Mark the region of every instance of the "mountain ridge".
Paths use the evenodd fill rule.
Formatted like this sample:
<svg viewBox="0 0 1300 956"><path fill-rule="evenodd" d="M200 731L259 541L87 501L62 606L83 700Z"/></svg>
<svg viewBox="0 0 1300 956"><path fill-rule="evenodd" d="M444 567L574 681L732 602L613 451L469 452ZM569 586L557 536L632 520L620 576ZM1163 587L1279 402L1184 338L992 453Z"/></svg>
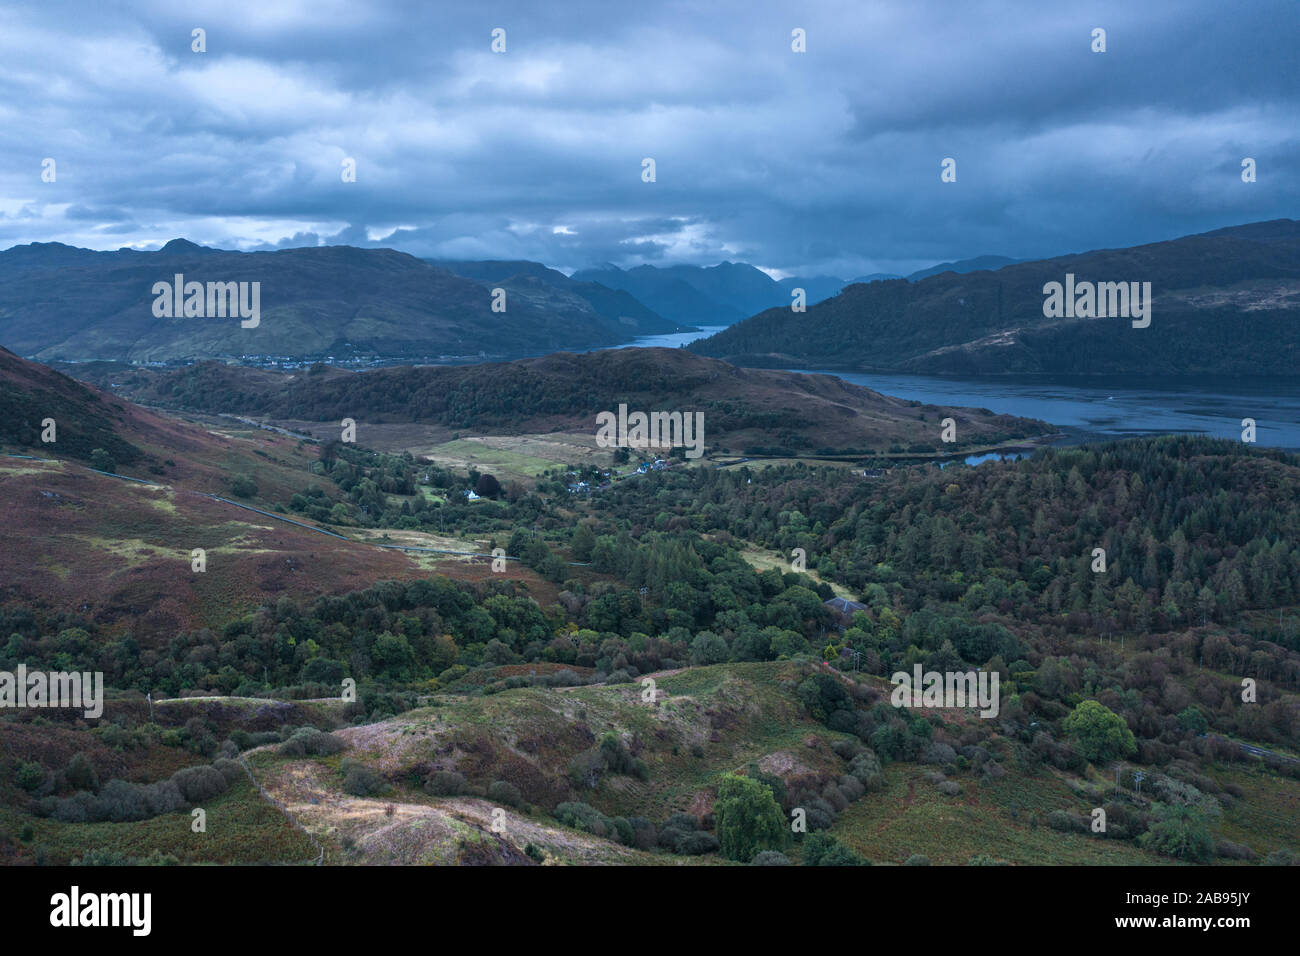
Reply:
<svg viewBox="0 0 1300 956"><path fill-rule="evenodd" d="M687 348L698 353L756 367L803 367L979 376L1038 374L1069 375L1139 374L1144 376L1231 375L1253 378L1296 376L1300 345L1294 345L1294 322L1300 318L1300 221L1273 220L1126 248L1094 250L962 274L947 272L913 282L890 280L856 285L796 316L787 309L769 309ZM1154 298L1152 328L1134 328L1126 316L1045 319L1043 312L1045 283L1063 281L1068 273L1083 281L1150 282Z"/></svg>

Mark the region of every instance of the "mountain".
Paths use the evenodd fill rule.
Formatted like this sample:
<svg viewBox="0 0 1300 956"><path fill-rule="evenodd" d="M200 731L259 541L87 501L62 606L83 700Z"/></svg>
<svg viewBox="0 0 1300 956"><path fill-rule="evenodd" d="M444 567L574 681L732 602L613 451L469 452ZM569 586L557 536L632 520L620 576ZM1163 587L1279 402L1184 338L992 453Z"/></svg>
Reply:
<svg viewBox="0 0 1300 956"><path fill-rule="evenodd" d="M785 296L780 304L784 305L790 302L793 289L798 288L804 288L806 295L806 303L811 304L822 301L839 293L846 284L842 279L830 276L811 276L807 277L789 277L778 281L778 285L785 290Z"/></svg>
<svg viewBox="0 0 1300 956"><path fill-rule="evenodd" d="M960 274L986 270L991 271L1023 261L1003 256L991 255L984 255L968 259L943 263L911 273L906 277L913 282L946 272L952 272Z"/></svg>
<svg viewBox="0 0 1300 956"><path fill-rule="evenodd" d="M564 288L552 282L521 282L505 301L505 312L492 310L492 294L481 284L395 250L332 246L249 253L211 249L175 239L158 252L99 252L50 243L15 247L0 254L0 341L17 352L41 359L155 361L271 356L310 359L330 356L404 358L510 356L621 344L640 334L671 331L672 324L610 291L599 308L600 290ZM238 282L259 283L260 315L256 327L244 327L239 318L155 317L154 283L171 281L181 273L186 283Z"/></svg>
<svg viewBox="0 0 1300 956"><path fill-rule="evenodd" d="M860 283L869 283L871 282L905 278L904 276L898 274L882 273L875 273L862 276L850 280L845 285Z"/></svg>
<svg viewBox="0 0 1300 956"><path fill-rule="evenodd" d="M928 406L887 396L832 376L746 369L677 349L628 348L578 354L560 353L512 362L454 366L392 367L357 373L318 368L297 375L207 362L176 370L129 369L117 379L123 393L138 400L192 411L267 416L278 420L336 422L347 416L367 425L401 423L433 424L481 434L595 433L595 415L626 402L630 410L703 411L709 448L779 447L809 451L825 448L883 451L893 445L939 446L940 420L955 417L960 448L1044 435L1053 431L1046 423L974 409Z"/></svg>
<svg viewBox="0 0 1300 956"><path fill-rule="evenodd" d="M839 295L795 315L785 308L767 310L711 337L691 344L691 351L751 366L855 369L977 376L1012 374L1178 376L1295 377L1300 364L1296 322L1300 317L1300 222L1282 219L1133 247L1093 251L962 274L949 271L913 282L896 280L850 285ZM1065 283L1067 272L1078 282L1150 282L1152 301L1149 327L1134 328L1132 318L1044 317L1046 283Z"/></svg>
<svg viewBox="0 0 1300 956"><path fill-rule="evenodd" d="M487 286L505 288L510 300L533 303L540 307L577 314L592 313L598 319L633 330L638 335L659 334L678 331L680 326L649 309L625 290L609 288L598 283L575 280L538 262L523 260L493 260L471 261L429 259L430 264Z"/></svg>
<svg viewBox="0 0 1300 956"><path fill-rule="evenodd" d="M835 277L791 277L778 282L761 270L744 263L724 262L711 267L681 265L666 267L643 265L626 271L610 264L575 272L573 278L627 291L663 316L684 324L713 326L732 323L763 309L788 305L791 300L790 289L804 287L810 304L837 293L844 283Z"/></svg>

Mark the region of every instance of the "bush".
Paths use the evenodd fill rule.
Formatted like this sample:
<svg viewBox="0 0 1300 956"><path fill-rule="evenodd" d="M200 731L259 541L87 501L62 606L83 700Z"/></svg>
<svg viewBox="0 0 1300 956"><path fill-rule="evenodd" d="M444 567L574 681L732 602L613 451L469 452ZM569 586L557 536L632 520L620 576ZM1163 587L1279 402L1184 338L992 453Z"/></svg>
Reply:
<svg viewBox="0 0 1300 956"><path fill-rule="evenodd" d="M84 753L78 752L71 759L64 772L64 776L67 783L71 788L79 790L95 791L99 790L99 780L91 763Z"/></svg>
<svg viewBox="0 0 1300 956"><path fill-rule="evenodd" d="M696 831L683 834L677 841L673 849L678 855L701 855L719 850L720 844L717 838L712 834L705 831Z"/></svg>
<svg viewBox="0 0 1300 956"><path fill-rule="evenodd" d="M518 787L506 781L498 780L490 784L487 791L488 800L513 807L518 807L522 802L522 795Z"/></svg>
<svg viewBox="0 0 1300 956"><path fill-rule="evenodd" d="M834 837L826 833L814 833L804 840L804 864L811 866L864 866L871 865L870 861L850 848L843 845Z"/></svg>
<svg viewBox="0 0 1300 956"><path fill-rule="evenodd" d="M36 790L45 782L47 774L43 766L34 762L21 762L16 775L16 780L20 787L29 792Z"/></svg>
<svg viewBox="0 0 1300 956"><path fill-rule="evenodd" d="M1255 853L1249 846L1225 840L1221 840L1215 843L1215 855L1226 859L1243 860L1251 860L1255 859Z"/></svg>
<svg viewBox="0 0 1300 956"><path fill-rule="evenodd" d="M642 850L648 850L656 846L657 834L655 826L650 820L637 816L628 818L629 825L633 828L634 840L633 845Z"/></svg>
<svg viewBox="0 0 1300 956"><path fill-rule="evenodd" d="M542 864L545 860L545 855L543 851L532 843L528 843L525 847L524 854L538 864Z"/></svg>
<svg viewBox="0 0 1300 956"><path fill-rule="evenodd" d="M611 825L607 817L591 806L580 802L564 802L556 806L554 813L555 818L562 824L598 836L606 836L610 833Z"/></svg>
<svg viewBox="0 0 1300 956"><path fill-rule="evenodd" d="M864 749L861 753L857 754L850 762L848 770L850 774L860 781L867 790L872 792L884 789L885 785L885 779L878 759L872 751Z"/></svg>
<svg viewBox="0 0 1300 956"><path fill-rule="evenodd" d="M923 762L932 764L947 765L955 762L957 755L955 750L950 745L942 743L932 743L926 750L923 758Z"/></svg>
<svg viewBox="0 0 1300 956"><path fill-rule="evenodd" d="M91 453L90 466L94 469L106 472L115 473L117 468L115 461L107 451L101 448L94 448Z"/></svg>
<svg viewBox="0 0 1300 956"><path fill-rule="evenodd" d="M928 857L920 854L913 854L906 859L904 866L930 866L931 863Z"/></svg>
<svg viewBox="0 0 1300 956"><path fill-rule="evenodd" d="M1157 821L1138 841L1139 845L1175 858L1201 862L1208 862L1213 854L1213 843L1204 814L1191 807L1158 804L1156 809Z"/></svg>
<svg viewBox="0 0 1300 956"><path fill-rule="evenodd" d="M347 745L342 739L313 727L303 727L296 730L279 748L280 753L287 756L327 756L335 754L345 749Z"/></svg>
<svg viewBox="0 0 1300 956"><path fill-rule="evenodd" d="M1061 832L1069 832L1084 833L1089 831L1090 827L1086 820L1071 812L1059 809L1050 811L1047 817L1048 824L1051 829Z"/></svg>
<svg viewBox="0 0 1300 956"><path fill-rule="evenodd" d="M429 794L437 796L455 796L465 792L467 784L465 777L456 771L437 770L430 773L425 781L424 788Z"/></svg>
<svg viewBox="0 0 1300 956"><path fill-rule="evenodd" d="M618 842L626 846L633 846L635 842L635 836L634 831L628 819L624 817L615 817L610 821L613 832Z"/></svg>
<svg viewBox="0 0 1300 956"><path fill-rule="evenodd" d="M240 779L244 777L245 773L241 765L236 760L225 758L220 758L213 762L213 767L224 777L228 785L232 785Z"/></svg>
<svg viewBox="0 0 1300 956"><path fill-rule="evenodd" d="M349 794L362 797L368 797L388 791L389 787L382 775L367 766L349 758L343 760L341 767L344 777L343 789Z"/></svg>
<svg viewBox="0 0 1300 956"><path fill-rule="evenodd" d="M759 866L788 866L792 865L790 859L781 852L772 850L766 850L756 854L750 862L750 865Z"/></svg>
<svg viewBox="0 0 1300 956"><path fill-rule="evenodd" d="M228 781L220 771L211 766L201 766L182 769L173 774L171 779L186 802L193 804L199 803L225 792L228 788Z"/></svg>

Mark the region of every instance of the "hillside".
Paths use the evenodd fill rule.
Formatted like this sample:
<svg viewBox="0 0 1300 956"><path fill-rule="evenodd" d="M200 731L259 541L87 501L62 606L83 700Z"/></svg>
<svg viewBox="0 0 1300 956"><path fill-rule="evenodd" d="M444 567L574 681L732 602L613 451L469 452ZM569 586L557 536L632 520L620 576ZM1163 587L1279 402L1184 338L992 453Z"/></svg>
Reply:
<svg viewBox="0 0 1300 956"><path fill-rule="evenodd" d="M0 832L32 827L31 840L57 863L98 850L138 857L157 850L189 863L306 862L318 855L324 865L704 865L725 863L716 839L718 786L726 773L743 773L771 788L784 816L800 808L812 823L810 834L784 837L782 853L803 865L905 864L965 865L983 859L1013 864L1166 865L1174 861L1134 839L1158 807L1136 792L1130 767L1116 779L1091 767L1025 760L1019 720L986 722L955 708L916 718L904 735L926 728L918 750L884 759L846 732L831 730L809 713L807 688L816 681L813 664L785 662L725 664L654 673L656 701L645 703L637 683L507 689L488 695L439 692L419 708L387 716L336 701L294 702L219 696L165 701L156 706L158 724L146 723L144 701L128 696L107 705L116 735L93 733L65 721L37 735L24 721L0 720L0 747L30 781L40 767L52 790L74 753L82 753L101 778L164 779L182 768L207 765L221 739L224 754L242 750L247 773L222 756L212 762L229 780L207 803L216 839L187 841L164 815L109 824L70 818L65 799L30 800L9 772L0 786ZM1256 859L1300 845L1287 782L1259 767L1221 759L1195 786L1148 767L1146 792L1190 793L1221 807L1210 834L1216 846ZM860 682L824 669L822 677L865 710L886 699L889 684L873 677ZM629 754L631 766L585 769L593 752ZM1106 834L1089 833L1082 822L1103 804L1112 822ZM838 844L838 862L813 858ZM304 754L297 740L328 747ZM10 845L11 863L31 849Z"/></svg>
<svg viewBox="0 0 1300 956"><path fill-rule="evenodd" d="M957 424L957 448L1048 435L1052 430L1044 423L973 409L921 405L890 397L830 376L744 369L678 349L621 349L580 354L558 353L539 358L470 366L385 368L355 374L315 367L305 373L289 374L204 363L178 370L87 369L87 373L114 380L133 399L196 411L234 413L297 421L338 421L345 417L370 424L417 422L489 434L595 430L595 415L625 402L630 409L704 411L708 445L740 451L750 446L884 450L897 444L940 446L940 420L952 416Z"/></svg>
<svg viewBox="0 0 1300 956"><path fill-rule="evenodd" d="M56 615L74 614L113 633L129 632L143 645L170 640L181 627L218 626L234 607L253 607L282 595L308 596L364 586L379 576L402 577L416 572L419 565L397 552L384 552L286 524L210 496L271 510L309 484L317 448L263 430L236 428L221 433L167 418L0 350L0 410L6 427L0 441L0 599ZM40 420L50 416L56 421L55 442L40 442ZM207 571L193 572L190 552L197 547L207 551ZM88 466L108 464L137 481L96 473ZM101 448L111 461L91 456Z"/></svg>
<svg viewBox="0 0 1300 956"><path fill-rule="evenodd" d="M881 370L972 376L1023 374L1090 375L1294 377L1300 367L1300 350L1293 333L1300 311L1300 222L1283 219L1124 249L1102 250L1004 266L993 272L944 273L914 282L891 280L851 285L837 296L796 315L787 308L767 310L688 348L695 352L751 366ZM1151 282L1153 301L1150 327L1134 328L1129 318L1044 318L1044 284L1064 281L1068 272L1081 282Z"/></svg>
<svg viewBox="0 0 1300 956"><path fill-rule="evenodd" d="M81 361L99 359L142 362L205 359L406 357L428 359L502 357L620 344L640 334L670 331L674 326L645 309L614 300L595 306L586 298L548 283L536 283L506 298L504 312L493 310L490 288L395 250L330 246L252 253L222 251L175 239L157 252L98 252L51 243L35 243L0 252L0 343L27 357ZM260 282L260 316L256 327L243 327L240 318L155 317L155 282L172 282L178 273L188 282Z"/></svg>

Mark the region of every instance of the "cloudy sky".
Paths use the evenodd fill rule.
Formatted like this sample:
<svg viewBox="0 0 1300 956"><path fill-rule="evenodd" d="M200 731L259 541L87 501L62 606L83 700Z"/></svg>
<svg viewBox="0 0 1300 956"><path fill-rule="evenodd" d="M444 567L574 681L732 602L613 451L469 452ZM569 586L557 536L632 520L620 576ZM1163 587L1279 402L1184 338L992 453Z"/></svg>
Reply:
<svg viewBox="0 0 1300 956"><path fill-rule="evenodd" d="M537 259L567 271L606 261L621 265L749 261L776 275L899 272L980 253L1033 257L1165 239L1227 225L1300 214L1300 18L1295 0L996 3L959 0L643 3L575 0L388 3L369 0L217 0L122 3L6 0L0 20L0 246L51 240L100 249L155 248L173 237L240 249L331 243L392 246L421 256ZM1242 158L1256 159L1258 182L1241 182ZM957 182L941 183L940 163L955 158ZM1091 52L1093 29L1106 30L1106 53ZM192 52L194 28L206 30L206 53ZM656 160L656 182L641 181L645 157ZM790 49L795 28L806 31L806 53ZM342 182L342 163L356 160L356 183ZM505 53L490 49L495 28L505 29ZM46 158L54 159L55 182L41 179Z"/></svg>

